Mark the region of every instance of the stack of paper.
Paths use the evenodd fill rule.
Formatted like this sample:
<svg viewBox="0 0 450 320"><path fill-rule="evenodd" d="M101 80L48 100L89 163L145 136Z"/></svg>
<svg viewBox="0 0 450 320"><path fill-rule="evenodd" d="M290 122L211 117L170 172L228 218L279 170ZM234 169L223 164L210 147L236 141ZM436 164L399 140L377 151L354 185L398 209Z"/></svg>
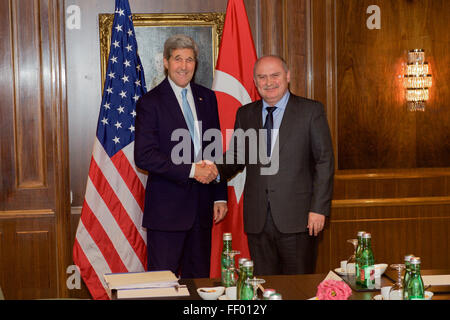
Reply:
<svg viewBox="0 0 450 320"><path fill-rule="evenodd" d="M108 293L111 299L127 299L140 298L163 297L190 296L189 292L186 286L179 286L178 279L171 271L153 271L151 272L119 273L111 274L105 274L104 277L109 290Z"/></svg>
<svg viewBox="0 0 450 320"><path fill-rule="evenodd" d="M324 281L329 279L339 281L343 281L343 279L337 275L337 274L332 271L329 271L329 272L325 278Z"/></svg>

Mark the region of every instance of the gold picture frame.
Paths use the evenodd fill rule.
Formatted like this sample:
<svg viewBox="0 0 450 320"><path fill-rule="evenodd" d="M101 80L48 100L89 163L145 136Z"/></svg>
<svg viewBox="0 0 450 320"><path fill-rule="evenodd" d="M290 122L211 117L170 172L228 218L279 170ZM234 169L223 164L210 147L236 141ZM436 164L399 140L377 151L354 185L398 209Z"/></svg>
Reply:
<svg viewBox="0 0 450 320"><path fill-rule="evenodd" d="M174 14L133 14L132 16L138 45L139 55L144 68L145 77L148 91L154 86L157 77L161 78L160 70L155 70L161 67L164 72L161 61L156 62L156 56L162 61L162 49L164 41L161 37L165 36L172 33L185 33L193 37L199 46L199 53L197 70L195 79L197 83L201 84L210 88L212 84L212 80L214 72L219 48L219 43L222 35L225 13L218 13L212 12L210 13ZM99 27L102 91L105 80L111 42L111 36L114 14L99 14ZM146 38L159 38L150 44ZM150 63L155 58L154 65ZM159 50L156 55L154 50ZM149 81L151 77L153 80Z"/></svg>

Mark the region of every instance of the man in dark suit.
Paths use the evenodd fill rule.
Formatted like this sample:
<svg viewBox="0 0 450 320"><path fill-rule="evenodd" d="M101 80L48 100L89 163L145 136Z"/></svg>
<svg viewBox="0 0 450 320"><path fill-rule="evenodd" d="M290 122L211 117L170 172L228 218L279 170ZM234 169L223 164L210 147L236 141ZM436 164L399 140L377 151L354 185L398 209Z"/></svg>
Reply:
<svg viewBox="0 0 450 320"><path fill-rule="evenodd" d="M317 235L324 229L325 217L330 215L334 170L334 158L330 132L323 106L319 102L296 96L288 91L290 73L285 62L279 56L266 56L258 59L254 67L254 80L262 100L245 105L238 109L235 122L235 133L241 129L245 132L257 130L262 134L257 134L259 150L258 161L251 161L257 157L251 154L254 143L245 142L240 147L228 149L228 161L225 156L221 164L217 164L221 179L229 179L246 167L246 179L244 191L244 229L247 234L250 253L255 265L255 275L278 274L292 274L313 273L317 255ZM265 165L264 158L271 162ZM230 146L240 145L232 142Z"/></svg>
<svg viewBox="0 0 450 320"><path fill-rule="evenodd" d="M135 140L135 161L137 166L149 173L146 190L143 226L147 228L148 270L170 270L184 278L208 277L210 266L211 232L213 220L217 223L224 218L227 211L227 196L226 183L216 184L208 184L204 183L217 173L215 168L202 162L202 150L209 144L202 142L201 138L206 130L213 128L220 130L216 97L214 92L191 81L195 71L198 53L198 48L193 39L184 35L175 35L166 40L164 47L164 64L168 77L159 85L144 95L137 103L137 110ZM188 138L187 148L177 149L182 141L175 139L181 128ZM180 159L188 160L180 163Z"/></svg>

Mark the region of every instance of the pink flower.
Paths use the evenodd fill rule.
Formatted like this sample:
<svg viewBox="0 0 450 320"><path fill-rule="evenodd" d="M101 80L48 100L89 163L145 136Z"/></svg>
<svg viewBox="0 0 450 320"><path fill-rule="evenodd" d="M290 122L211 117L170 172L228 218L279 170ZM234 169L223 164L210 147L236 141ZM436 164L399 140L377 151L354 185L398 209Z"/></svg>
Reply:
<svg viewBox="0 0 450 320"><path fill-rule="evenodd" d="M317 293L316 295L319 300L347 300L352 293L352 289L343 281L338 281L329 279L331 280L325 280L320 283L318 287Z"/></svg>

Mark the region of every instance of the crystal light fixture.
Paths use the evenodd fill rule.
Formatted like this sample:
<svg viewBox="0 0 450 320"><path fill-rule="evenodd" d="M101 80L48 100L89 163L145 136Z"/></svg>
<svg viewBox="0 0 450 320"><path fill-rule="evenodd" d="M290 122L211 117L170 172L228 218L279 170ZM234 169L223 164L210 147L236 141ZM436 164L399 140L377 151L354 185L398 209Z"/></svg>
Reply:
<svg viewBox="0 0 450 320"><path fill-rule="evenodd" d="M425 111L425 103L429 98L429 89L432 84L432 77L429 71L429 66L427 62L425 62L423 49L416 49L408 51L408 61L405 75L404 76L404 85L406 89L406 98L409 111Z"/></svg>

